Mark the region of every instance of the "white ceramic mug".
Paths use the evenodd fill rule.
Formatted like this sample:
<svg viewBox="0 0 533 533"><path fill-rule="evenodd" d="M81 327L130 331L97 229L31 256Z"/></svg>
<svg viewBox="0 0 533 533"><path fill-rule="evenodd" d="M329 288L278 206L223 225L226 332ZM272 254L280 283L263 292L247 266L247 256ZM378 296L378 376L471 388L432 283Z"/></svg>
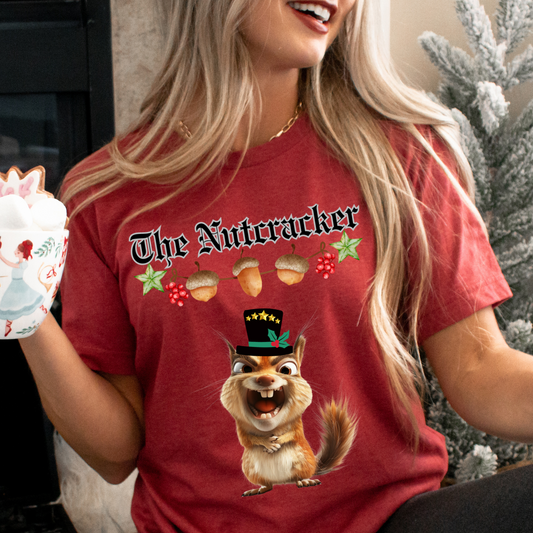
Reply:
<svg viewBox="0 0 533 533"><path fill-rule="evenodd" d="M39 327L50 310L58 289L64 267L68 244L68 230L54 231L12 230L0 230L0 339L12 339L28 337Z"/></svg>

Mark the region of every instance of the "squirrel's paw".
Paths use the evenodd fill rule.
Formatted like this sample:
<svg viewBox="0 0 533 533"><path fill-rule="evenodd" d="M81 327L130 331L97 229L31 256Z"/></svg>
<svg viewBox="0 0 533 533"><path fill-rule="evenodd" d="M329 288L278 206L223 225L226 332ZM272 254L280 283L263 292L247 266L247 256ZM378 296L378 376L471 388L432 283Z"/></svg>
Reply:
<svg viewBox="0 0 533 533"><path fill-rule="evenodd" d="M272 486L268 487L266 486L262 486L259 488L253 489L246 492L242 494L242 497L257 495L259 495L269 491L272 490Z"/></svg>
<svg viewBox="0 0 533 533"><path fill-rule="evenodd" d="M297 483L297 487L300 488L309 487L319 485L322 483L318 480L309 479L305 479L303 480L298 480Z"/></svg>
<svg viewBox="0 0 533 533"><path fill-rule="evenodd" d="M264 452L271 454L277 451L281 448L281 444L277 443L277 441L279 437L274 435L268 438L268 442L264 445Z"/></svg>

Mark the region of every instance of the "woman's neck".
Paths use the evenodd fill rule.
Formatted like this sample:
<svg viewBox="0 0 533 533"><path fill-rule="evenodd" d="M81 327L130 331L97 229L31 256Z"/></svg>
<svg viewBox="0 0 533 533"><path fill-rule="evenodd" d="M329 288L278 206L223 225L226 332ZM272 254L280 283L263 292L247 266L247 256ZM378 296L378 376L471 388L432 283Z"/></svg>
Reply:
<svg viewBox="0 0 533 533"><path fill-rule="evenodd" d="M259 120L251 135L250 148L266 143L284 127L294 114L298 101L298 81L299 71L295 69L274 72L267 70L256 69L256 77L261 96L262 110ZM239 128L233 149L239 151L245 148L248 117L245 117Z"/></svg>

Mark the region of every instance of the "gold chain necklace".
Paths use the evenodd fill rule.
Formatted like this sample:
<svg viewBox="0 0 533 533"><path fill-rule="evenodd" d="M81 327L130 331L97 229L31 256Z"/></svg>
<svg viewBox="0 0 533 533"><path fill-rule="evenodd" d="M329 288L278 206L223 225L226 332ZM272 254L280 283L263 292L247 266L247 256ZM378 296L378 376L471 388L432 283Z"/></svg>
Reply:
<svg viewBox="0 0 533 533"><path fill-rule="evenodd" d="M299 102L295 109L294 114L278 133L272 136L269 140L269 142L285 133L289 131L294 124L298 118L301 112L303 106L302 102ZM182 133L186 138L192 138L192 133L188 127L183 121L179 121L179 125Z"/></svg>
<svg viewBox="0 0 533 533"><path fill-rule="evenodd" d="M269 142L276 138L280 137L283 134L289 131L290 129L294 124L298 118L301 112L302 106L302 102L299 102L296 107L293 115L282 129L276 134L272 136L269 140Z"/></svg>

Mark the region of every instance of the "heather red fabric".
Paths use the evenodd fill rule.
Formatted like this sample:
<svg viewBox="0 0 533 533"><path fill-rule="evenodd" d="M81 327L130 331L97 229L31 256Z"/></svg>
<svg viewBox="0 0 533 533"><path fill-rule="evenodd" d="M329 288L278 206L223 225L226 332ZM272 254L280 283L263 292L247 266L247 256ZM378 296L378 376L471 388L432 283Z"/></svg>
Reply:
<svg viewBox="0 0 533 533"><path fill-rule="evenodd" d="M380 353L370 327L366 295L375 270L375 246L372 222L355 178L329 154L304 116L287 133L267 144L251 149L231 183L240 154L232 154L219 175L200 187L128 222L115 237L119 223L142 206L170 192L172 188L141 183L129 185L92 204L71 222L70 248L62 289L64 310L63 327L86 363L96 371L137 375L145 393L146 443L138 459L139 474L131 513L140 532L275 531L348 531L361 533L377 531L390 515L412 496L436 489L448 467L444 437L425 426L421 405L414 405L421 432L421 445L414 458L396 417ZM344 397L360 422L355 442L341 469L321 477L321 486L298 489L294 484L278 485L264 495L242 498L242 492L253 488L241 470L242 448L237 438L235 422L219 401L220 389L231 372L225 339L234 346L248 344L243 312L250 309L275 309L283 311L281 333L287 332L290 346L303 330L307 341L301 372L313 390L313 401L302 417L307 439L316 453L320 443L320 429L316 419L320 404ZM384 126L422 203L433 253L432 289L422 315L420 341L488 305L496 305L512 295L483 232L438 165L399 127ZM189 290L173 304L166 286L183 284L198 268L216 272L220 278L216 295L207 302L196 301ZM231 272L241 254L258 259L263 285L258 297L247 296ZM302 281L288 287L275 274L275 261L294 250L311 264ZM333 273L326 279L315 270L327 252L335 255ZM106 158L105 149L87 159L82 168L89 169ZM452 164L441 142L433 138L434 148Z"/></svg>

